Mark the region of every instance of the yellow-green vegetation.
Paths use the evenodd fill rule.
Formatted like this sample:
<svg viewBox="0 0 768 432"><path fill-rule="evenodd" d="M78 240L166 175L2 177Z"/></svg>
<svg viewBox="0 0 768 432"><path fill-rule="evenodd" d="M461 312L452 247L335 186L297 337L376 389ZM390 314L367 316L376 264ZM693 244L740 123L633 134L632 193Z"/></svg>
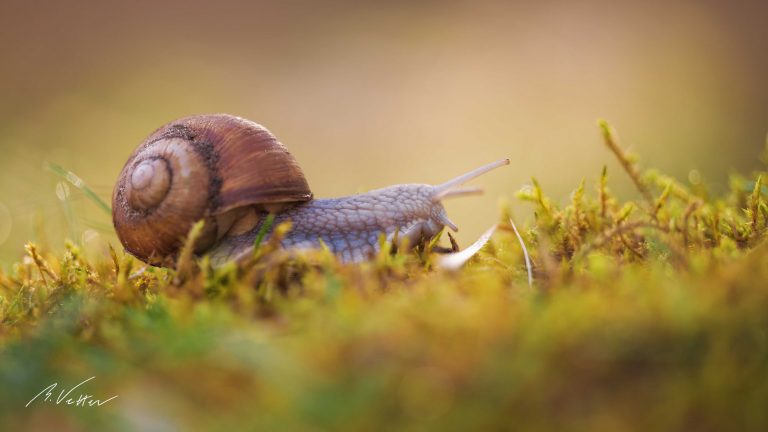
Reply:
<svg viewBox="0 0 768 432"><path fill-rule="evenodd" d="M461 270L453 272L437 269L435 254L381 254L372 262L345 266L323 251L286 258L267 240L246 265L211 269L206 260L183 255L176 270L153 269L117 252L111 258L89 263L75 245L60 255L29 245L22 261L0 279L0 429L201 430L768 430L768 210L765 172L732 177L729 194L715 198L702 185L689 185L654 171L643 171L620 147L608 125L601 123L604 141L637 187L639 199L623 202L611 193L605 169L594 183L582 181L565 207L554 203L535 182L517 195L535 207L535 216L521 231L533 259L534 285L529 288L521 247L511 230L503 228L509 212L502 209L501 226L488 245ZM54 403L61 388L70 388L93 375L94 379L72 392L102 399L119 395L101 407L78 407ZM60 384L49 402L31 398L52 383Z"/></svg>

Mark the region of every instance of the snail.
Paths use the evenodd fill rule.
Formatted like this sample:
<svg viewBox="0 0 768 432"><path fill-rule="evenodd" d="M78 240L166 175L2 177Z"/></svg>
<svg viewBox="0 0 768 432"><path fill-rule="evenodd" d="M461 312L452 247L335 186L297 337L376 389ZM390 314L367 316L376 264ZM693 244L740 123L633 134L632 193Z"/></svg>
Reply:
<svg viewBox="0 0 768 432"><path fill-rule="evenodd" d="M482 192L477 188L462 187L463 183L510 162L505 159L483 166L437 186L422 184L397 185L346 197L331 199L315 199L295 158L266 128L249 120L226 114L188 116L158 128L135 150L123 168L113 192L113 222L119 238L127 252L151 265L172 266L192 226L199 220L205 220L203 231L194 246L196 255L208 254L215 265L246 256L254 247L254 241L271 212L275 225L289 220L292 227L281 241L282 247L300 249L326 246L344 262L362 261L376 254L380 247L380 235L400 245L415 246L433 238L447 226L456 232L457 226L448 219L441 201L446 198Z"/></svg>

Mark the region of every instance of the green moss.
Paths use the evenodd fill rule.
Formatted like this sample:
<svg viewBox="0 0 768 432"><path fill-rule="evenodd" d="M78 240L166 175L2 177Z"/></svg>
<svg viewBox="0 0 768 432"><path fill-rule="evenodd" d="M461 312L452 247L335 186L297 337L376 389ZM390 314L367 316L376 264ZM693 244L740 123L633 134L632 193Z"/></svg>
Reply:
<svg viewBox="0 0 768 432"><path fill-rule="evenodd" d="M175 270L152 269L118 252L103 262L88 262L73 244L61 255L29 245L27 257L0 276L0 426L4 430L57 427L127 430L155 427L204 430L236 429L297 430L487 430L512 429L595 430L765 430L768 426L768 256L768 214L762 173L733 177L728 196L713 197L699 185L690 186L654 171L643 171L621 149L609 125L600 123L607 144L638 188L639 201L621 201L609 191L607 170L602 169L593 192L583 180L564 207L549 199L536 181L517 196L535 206L535 218L520 230L531 253L535 282L529 288L521 248L511 229L499 229L489 244L459 272L440 271L429 254L390 254L388 248L372 262L343 266L327 250L288 259L267 240L247 265L212 268L207 259L196 261L188 253ZM99 408L83 408L28 401L51 382L70 387L93 375L86 392L102 399L117 394L118 398Z"/></svg>

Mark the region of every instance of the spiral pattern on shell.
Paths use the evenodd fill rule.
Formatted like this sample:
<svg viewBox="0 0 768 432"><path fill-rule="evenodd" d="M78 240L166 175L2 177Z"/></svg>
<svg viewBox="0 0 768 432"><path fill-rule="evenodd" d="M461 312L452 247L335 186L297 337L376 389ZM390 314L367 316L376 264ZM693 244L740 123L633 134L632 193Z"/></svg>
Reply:
<svg viewBox="0 0 768 432"><path fill-rule="evenodd" d="M119 238L128 252L148 263L159 265L173 262L191 227L201 219L206 219L206 229L197 247L202 250L212 245L224 235L234 221L237 210L249 206L259 206L308 201L313 197L307 182L297 162L284 146L263 126L241 118L224 114L186 117L166 124L149 136L134 152L123 169L113 192L113 220Z"/></svg>

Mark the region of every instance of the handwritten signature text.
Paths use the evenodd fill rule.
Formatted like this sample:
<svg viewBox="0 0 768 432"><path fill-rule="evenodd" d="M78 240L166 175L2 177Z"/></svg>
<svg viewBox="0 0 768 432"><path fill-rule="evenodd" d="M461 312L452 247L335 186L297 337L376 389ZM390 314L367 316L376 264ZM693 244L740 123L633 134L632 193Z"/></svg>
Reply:
<svg viewBox="0 0 768 432"><path fill-rule="evenodd" d="M70 389L62 388L58 396L54 400L54 390L58 387L58 383L54 383L46 387L31 399L26 405L27 408L36 400L42 396L41 402L50 402L59 405L63 404L84 407L88 407L101 406L119 396L115 395L105 400L95 399L92 395L83 393L79 394L72 394L76 389L89 381L93 380L96 377L90 377Z"/></svg>

